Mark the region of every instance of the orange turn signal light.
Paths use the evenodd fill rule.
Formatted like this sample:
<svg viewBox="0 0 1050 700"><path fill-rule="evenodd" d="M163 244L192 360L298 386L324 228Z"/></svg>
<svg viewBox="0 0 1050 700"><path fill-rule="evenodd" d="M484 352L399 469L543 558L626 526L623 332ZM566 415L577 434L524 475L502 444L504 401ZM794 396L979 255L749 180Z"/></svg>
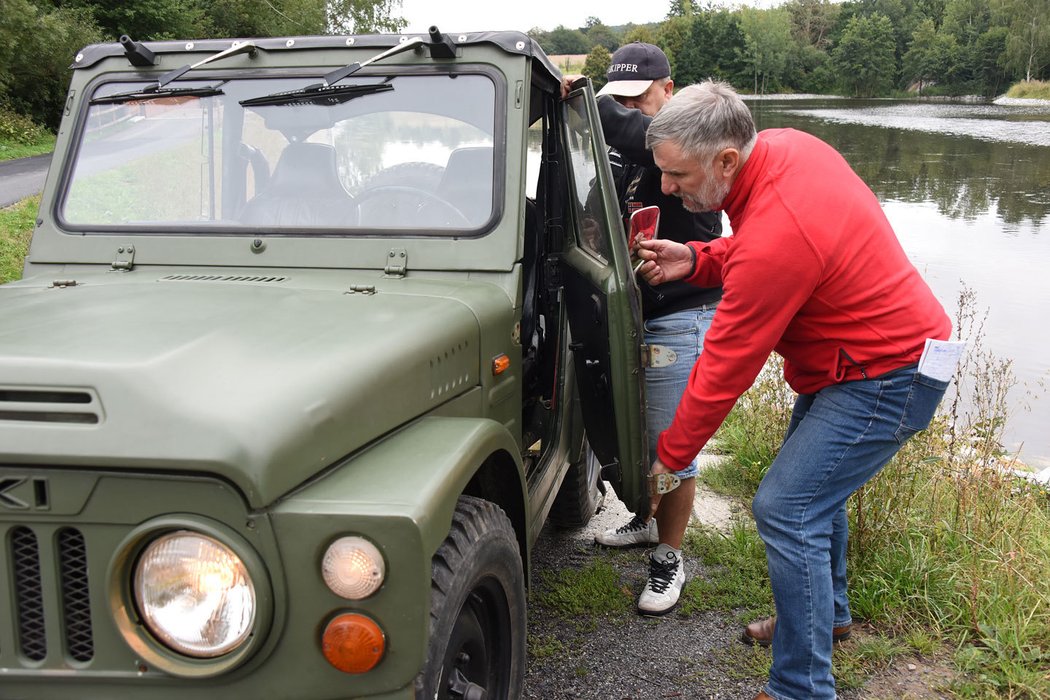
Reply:
<svg viewBox="0 0 1050 700"><path fill-rule="evenodd" d="M385 635L377 623L368 617L357 613L345 613L339 615L330 621L323 632L322 645L324 656L333 667L346 673L363 673L371 670L379 663L385 651Z"/></svg>
<svg viewBox="0 0 1050 700"><path fill-rule="evenodd" d="M507 370L510 366L510 358L505 354L501 354L492 359L492 372L493 376L498 376Z"/></svg>

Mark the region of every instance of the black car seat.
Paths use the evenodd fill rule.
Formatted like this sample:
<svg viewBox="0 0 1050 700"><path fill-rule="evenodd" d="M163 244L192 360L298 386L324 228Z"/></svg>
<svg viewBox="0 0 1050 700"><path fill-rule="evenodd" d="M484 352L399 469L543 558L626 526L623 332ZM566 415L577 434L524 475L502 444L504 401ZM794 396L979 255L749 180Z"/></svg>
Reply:
<svg viewBox="0 0 1050 700"><path fill-rule="evenodd" d="M245 205L239 217L243 223L258 226L303 227L350 227L356 225L358 216L356 206L341 184L337 169L335 148L325 144L300 142L289 144L283 152L266 187Z"/></svg>
<svg viewBox="0 0 1050 700"><path fill-rule="evenodd" d="M486 222L492 215L493 191L493 149L489 147L463 147L455 150L450 154L445 171L437 189L438 196L447 201L462 213L472 227L477 227Z"/></svg>

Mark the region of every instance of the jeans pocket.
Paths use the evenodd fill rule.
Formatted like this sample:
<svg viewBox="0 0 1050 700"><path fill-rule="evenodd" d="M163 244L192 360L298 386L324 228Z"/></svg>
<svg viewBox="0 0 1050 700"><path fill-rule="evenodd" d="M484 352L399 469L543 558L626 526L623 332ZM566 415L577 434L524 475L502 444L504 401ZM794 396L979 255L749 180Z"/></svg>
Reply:
<svg viewBox="0 0 1050 700"><path fill-rule="evenodd" d="M666 336L675 335L681 335L689 333L696 332L698 324L695 316L682 316L674 314L667 317L661 317L645 320L643 325L645 333Z"/></svg>
<svg viewBox="0 0 1050 700"><path fill-rule="evenodd" d="M902 444L916 433L928 427L947 388L948 382L939 380L917 373L913 377L903 411L900 425L895 433L895 437L898 443Z"/></svg>

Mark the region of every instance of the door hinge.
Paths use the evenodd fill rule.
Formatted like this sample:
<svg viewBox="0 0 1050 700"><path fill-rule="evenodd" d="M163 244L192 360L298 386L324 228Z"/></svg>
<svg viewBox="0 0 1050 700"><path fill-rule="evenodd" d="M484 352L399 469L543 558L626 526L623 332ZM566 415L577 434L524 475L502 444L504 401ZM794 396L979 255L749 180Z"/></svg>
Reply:
<svg viewBox="0 0 1050 700"><path fill-rule="evenodd" d="M393 248L388 251L387 262L384 271L385 275L389 277L405 277L407 270L407 250L403 248Z"/></svg>
<svg viewBox="0 0 1050 700"><path fill-rule="evenodd" d="M112 269L120 271L129 271L133 268L133 264L135 252L134 246L129 245L118 247L116 256L112 263Z"/></svg>

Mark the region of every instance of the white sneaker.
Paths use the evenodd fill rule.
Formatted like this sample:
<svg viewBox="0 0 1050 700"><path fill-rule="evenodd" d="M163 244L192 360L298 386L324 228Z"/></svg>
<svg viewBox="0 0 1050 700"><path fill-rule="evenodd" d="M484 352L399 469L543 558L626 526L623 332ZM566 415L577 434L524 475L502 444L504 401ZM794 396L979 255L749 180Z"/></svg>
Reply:
<svg viewBox="0 0 1050 700"><path fill-rule="evenodd" d="M617 528L607 530L595 536L595 542L600 545L613 548L624 548L638 546L651 546L659 543L656 518L650 518L647 523L639 516L635 516L630 522Z"/></svg>
<svg viewBox="0 0 1050 700"><path fill-rule="evenodd" d="M684 567L681 557L668 545L662 544L650 554L650 567L648 581L637 602L637 610L641 615L663 615L671 611L676 605L685 582Z"/></svg>

